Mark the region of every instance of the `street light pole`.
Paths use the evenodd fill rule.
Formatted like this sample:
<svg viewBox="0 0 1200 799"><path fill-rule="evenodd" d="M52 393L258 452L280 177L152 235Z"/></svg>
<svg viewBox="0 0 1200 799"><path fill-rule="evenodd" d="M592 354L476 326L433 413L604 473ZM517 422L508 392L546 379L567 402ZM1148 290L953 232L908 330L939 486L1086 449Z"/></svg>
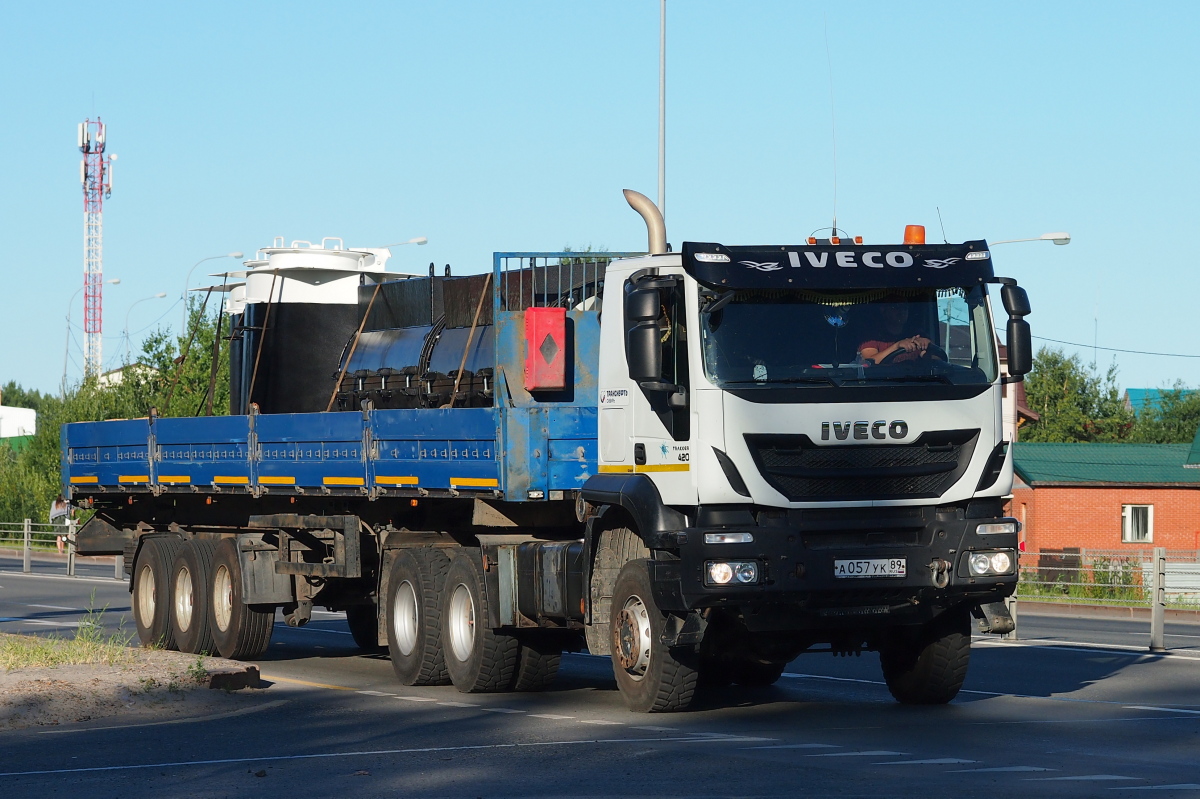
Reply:
<svg viewBox="0 0 1200 799"><path fill-rule="evenodd" d="M187 302L187 292L191 276L197 266L209 260L224 258L232 258L239 259L243 257L242 251L235 251L221 255L216 255L203 258L196 262L188 271L185 281L185 286L180 298L183 302L183 307L180 330L182 336L186 336L188 311Z"/></svg>
<svg viewBox="0 0 1200 799"><path fill-rule="evenodd" d="M160 292L154 295L140 299L131 304L127 311L124 328L124 335L126 346L125 366L129 366L130 350L129 318L131 312L139 303L150 300L164 298L167 296L166 292Z"/></svg>
<svg viewBox="0 0 1200 799"><path fill-rule="evenodd" d="M66 384L69 359L71 316L73 308L73 301L85 287L80 287L71 296L68 302L68 312L66 316L66 342L64 350L64 367L62 381L60 388L60 395L65 397ZM113 285L117 285L121 283L121 278L114 278L103 281L106 284Z"/></svg>

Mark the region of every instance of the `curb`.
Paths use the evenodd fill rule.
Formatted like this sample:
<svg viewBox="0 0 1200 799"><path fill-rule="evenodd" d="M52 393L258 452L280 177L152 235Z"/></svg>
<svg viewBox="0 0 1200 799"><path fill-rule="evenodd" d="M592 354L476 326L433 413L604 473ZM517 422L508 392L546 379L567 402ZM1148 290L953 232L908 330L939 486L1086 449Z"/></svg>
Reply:
<svg viewBox="0 0 1200 799"><path fill-rule="evenodd" d="M1145 607L1113 606L1086 604L1073 604L1017 599L1017 614L1056 616L1070 618L1098 618L1139 620L1149 622L1151 608ZM1166 608L1164 614L1164 618L1175 622L1200 624L1200 611Z"/></svg>
<svg viewBox="0 0 1200 799"><path fill-rule="evenodd" d="M257 689L261 687L259 668L255 665L250 665L243 667L227 667L219 668L209 671L209 688L219 690L234 691L246 688Z"/></svg>

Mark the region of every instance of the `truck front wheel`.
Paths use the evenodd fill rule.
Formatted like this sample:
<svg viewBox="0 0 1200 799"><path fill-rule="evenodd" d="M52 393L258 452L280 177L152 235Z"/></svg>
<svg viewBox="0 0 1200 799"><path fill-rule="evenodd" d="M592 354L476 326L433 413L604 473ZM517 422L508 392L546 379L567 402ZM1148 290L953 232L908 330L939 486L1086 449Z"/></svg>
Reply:
<svg viewBox="0 0 1200 799"><path fill-rule="evenodd" d="M397 551L389 569L386 614L388 625L388 647L393 670L402 685L442 685L450 683L440 638L442 617L442 591L449 560L440 550L414 548Z"/></svg>
<svg viewBox="0 0 1200 799"><path fill-rule="evenodd" d="M210 576L209 596L213 638L220 656L231 659L255 659L264 654L269 645L274 623L275 610L274 606L252 606L243 603L241 568L235 538L226 538L219 542L214 551Z"/></svg>
<svg viewBox="0 0 1200 799"><path fill-rule="evenodd" d="M635 560L626 564L619 573L612 598L611 649L614 674L620 691L628 707L635 712L656 712L685 710L692 701L698 681L698 655L688 649L667 647L660 643L666 619L655 603L649 577L649 560Z"/></svg>
<svg viewBox="0 0 1200 799"><path fill-rule="evenodd" d="M180 539L173 536L156 536L145 539L137 557L132 576L132 597L135 621L140 642L147 647L159 647L170 650L178 649L170 623L171 567L181 543Z"/></svg>
<svg viewBox="0 0 1200 799"><path fill-rule="evenodd" d="M971 632L969 613L953 610L944 613L932 621L915 636L895 635L886 641L880 651L880 660L885 680L893 697L903 704L945 704L954 699L964 683L969 664Z"/></svg>
<svg viewBox="0 0 1200 799"><path fill-rule="evenodd" d="M509 690L514 683L520 652L519 641L513 636L495 631L490 627L480 549L464 547L451 558L444 585L442 604L442 647L449 676L455 687L461 692L492 692Z"/></svg>

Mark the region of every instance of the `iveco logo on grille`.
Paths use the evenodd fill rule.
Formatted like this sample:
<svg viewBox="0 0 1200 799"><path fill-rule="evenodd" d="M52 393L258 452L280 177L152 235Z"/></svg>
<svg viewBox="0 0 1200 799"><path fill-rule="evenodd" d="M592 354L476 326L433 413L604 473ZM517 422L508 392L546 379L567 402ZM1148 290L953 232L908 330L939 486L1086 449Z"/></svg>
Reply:
<svg viewBox="0 0 1200 799"><path fill-rule="evenodd" d="M852 436L854 440L870 440L903 439L908 435L909 427L906 421L900 420L893 421L880 420L872 422L865 421L843 422L821 422L821 440L831 440L831 429L835 440L846 440Z"/></svg>

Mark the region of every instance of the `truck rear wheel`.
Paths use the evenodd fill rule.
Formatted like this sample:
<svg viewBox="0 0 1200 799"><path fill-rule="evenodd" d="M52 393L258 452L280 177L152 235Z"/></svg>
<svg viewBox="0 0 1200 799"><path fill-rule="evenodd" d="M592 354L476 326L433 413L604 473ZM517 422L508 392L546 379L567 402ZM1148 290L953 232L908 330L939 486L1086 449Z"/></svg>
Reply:
<svg viewBox="0 0 1200 799"><path fill-rule="evenodd" d="M954 699L964 683L969 664L971 632L969 613L957 611L946 612L934 620L916 636L891 638L880 649L880 660L885 680L893 697L903 704L945 704Z"/></svg>
<svg viewBox="0 0 1200 799"><path fill-rule="evenodd" d="M450 560L441 550L414 548L397 551L389 569L386 615L388 626L388 647L393 668L399 681L405 685L444 685L450 682L441 641L442 611L442 590Z"/></svg>
<svg viewBox="0 0 1200 799"><path fill-rule="evenodd" d="M222 657L233 659L256 659L264 653L269 645L274 623L275 610L273 606L250 606L242 602L242 576L235 538L225 538L216 545L212 562L209 594L213 636L217 650Z"/></svg>
<svg viewBox="0 0 1200 799"><path fill-rule="evenodd" d="M145 540L137 557L132 576L132 596L135 621L140 642L147 647L159 647L170 650L178 648L172 632L170 621L171 567L181 541L173 536L154 536Z"/></svg>
<svg viewBox="0 0 1200 799"><path fill-rule="evenodd" d="M203 539L194 539L182 542L173 561L171 572L171 623L174 637L180 651L194 654L215 652L215 643L212 636L209 606L210 574L215 542Z"/></svg>
<svg viewBox="0 0 1200 799"><path fill-rule="evenodd" d="M465 548L455 553L451 558L443 589L442 643L447 671L453 684L462 692L491 692L508 690L513 684L519 655L519 641L513 636L490 629L487 601L484 585L480 550L473 548Z"/></svg>
<svg viewBox="0 0 1200 799"><path fill-rule="evenodd" d="M562 647L558 640L542 633L534 632L525 634L520 641L520 652L514 678L512 689L520 692L541 691L549 688L555 680L562 659Z"/></svg>
<svg viewBox="0 0 1200 799"><path fill-rule="evenodd" d="M685 710L694 697L698 679L698 655L688 649L663 646L660 642L666 619L655 603L649 577L649 560L635 560L626 564L620 571L612 598L611 647L614 673L618 686L628 707L635 712L656 712Z"/></svg>
<svg viewBox="0 0 1200 799"><path fill-rule="evenodd" d="M355 644L366 652L379 652L383 650L378 641L378 626L377 607L373 605L355 605L346 608L347 623Z"/></svg>

